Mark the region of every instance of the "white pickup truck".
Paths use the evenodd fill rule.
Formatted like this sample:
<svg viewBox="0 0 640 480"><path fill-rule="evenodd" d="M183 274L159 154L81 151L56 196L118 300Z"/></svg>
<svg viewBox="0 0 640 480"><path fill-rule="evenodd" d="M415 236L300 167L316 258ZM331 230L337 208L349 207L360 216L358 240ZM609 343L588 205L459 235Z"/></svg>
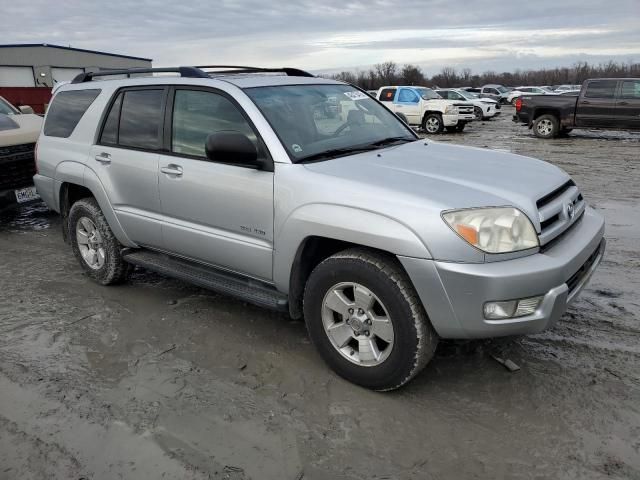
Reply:
<svg viewBox="0 0 640 480"><path fill-rule="evenodd" d="M450 132L461 132L467 123L472 121L475 117L473 103L453 101L444 99L433 90L425 87L407 86L385 86L378 89L377 99L382 102L408 124L412 126L420 126L428 134L440 133L445 129Z"/></svg>

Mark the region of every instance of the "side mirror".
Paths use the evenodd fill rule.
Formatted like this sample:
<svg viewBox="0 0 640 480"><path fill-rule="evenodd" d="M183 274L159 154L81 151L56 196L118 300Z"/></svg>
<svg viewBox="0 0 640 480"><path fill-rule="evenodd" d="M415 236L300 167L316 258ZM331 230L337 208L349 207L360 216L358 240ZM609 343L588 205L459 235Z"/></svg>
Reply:
<svg viewBox="0 0 640 480"><path fill-rule="evenodd" d="M18 108L22 114L34 114L34 111L32 107L30 106L20 106Z"/></svg>
<svg viewBox="0 0 640 480"><path fill-rule="evenodd" d="M240 165L251 166L258 168L263 168L263 162L258 159L258 154L255 146L247 136L237 131L229 130L225 131L220 131L209 135L206 140L205 147L205 151L208 158L213 161Z"/></svg>

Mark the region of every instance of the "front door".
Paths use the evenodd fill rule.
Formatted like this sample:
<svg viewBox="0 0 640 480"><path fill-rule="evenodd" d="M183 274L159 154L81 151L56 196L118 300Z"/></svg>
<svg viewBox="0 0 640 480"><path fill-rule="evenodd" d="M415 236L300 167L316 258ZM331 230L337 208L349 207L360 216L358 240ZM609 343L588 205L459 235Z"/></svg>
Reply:
<svg viewBox="0 0 640 480"><path fill-rule="evenodd" d="M575 121L576 126L593 127L606 127L612 125L615 108L615 99L618 81L616 80L593 80L588 83L584 96L579 97L577 104Z"/></svg>
<svg viewBox="0 0 640 480"><path fill-rule="evenodd" d="M163 216L162 232L166 251L198 261L265 280L272 279L273 234L273 172L209 160L205 153L205 142L208 135L220 131L238 131L248 136L262 156L268 155L261 140L241 109L229 96L217 90L177 88L170 92L167 115L170 141L165 146L170 152L159 156L159 185Z"/></svg>
<svg viewBox="0 0 640 480"><path fill-rule="evenodd" d="M410 125L417 125L421 123L420 97L413 89L405 88L400 88L394 102L396 108L396 112L403 113L406 117Z"/></svg>
<svg viewBox="0 0 640 480"><path fill-rule="evenodd" d="M162 248L160 222L161 210L158 186L158 152L162 144L162 133L164 101L167 91L164 87L146 88L121 89L112 102L97 144L91 148L87 166L96 172L115 211L116 217L131 240L143 246Z"/></svg>
<svg viewBox="0 0 640 480"><path fill-rule="evenodd" d="M615 117L616 124L624 128L640 129L640 80L622 80L621 90L616 102L615 113Z"/></svg>

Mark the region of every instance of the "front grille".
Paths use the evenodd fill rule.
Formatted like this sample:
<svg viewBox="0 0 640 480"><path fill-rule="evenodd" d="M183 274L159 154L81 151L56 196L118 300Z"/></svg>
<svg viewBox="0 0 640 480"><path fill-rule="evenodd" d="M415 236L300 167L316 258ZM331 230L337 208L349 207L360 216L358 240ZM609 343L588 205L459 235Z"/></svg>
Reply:
<svg viewBox="0 0 640 480"><path fill-rule="evenodd" d="M474 113L474 109L473 105L456 104L458 111L459 114L472 114Z"/></svg>
<svg viewBox="0 0 640 480"><path fill-rule="evenodd" d="M32 178L35 172L34 143L26 144L4 147L0 147L0 167L1 171L0 178L0 190L15 189L33 184Z"/></svg>
<svg viewBox="0 0 640 480"><path fill-rule="evenodd" d="M537 200L536 204L538 211L540 226L539 240L542 247L557 239L569 229L575 222L579 220L584 212L586 206L583 198L574 182L570 180Z"/></svg>
<svg viewBox="0 0 640 480"><path fill-rule="evenodd" d="M577 272L572 275L566 282L570 295L580 283L580 282L589 271L596 260L600 251L600 246L593 252L590 256Z"/></svg>

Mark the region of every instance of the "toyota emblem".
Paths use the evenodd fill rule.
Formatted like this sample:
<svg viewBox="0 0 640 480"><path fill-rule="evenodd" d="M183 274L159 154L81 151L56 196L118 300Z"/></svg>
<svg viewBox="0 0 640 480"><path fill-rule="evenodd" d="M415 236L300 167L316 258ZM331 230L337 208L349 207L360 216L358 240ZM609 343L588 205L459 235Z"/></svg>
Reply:
<svg viewBox="0 0 640 480"><path fill-rule="evenodd" d="M573 203L569 203L566 207L566 212L569 219L573 219L575 212Z"/></svg>

